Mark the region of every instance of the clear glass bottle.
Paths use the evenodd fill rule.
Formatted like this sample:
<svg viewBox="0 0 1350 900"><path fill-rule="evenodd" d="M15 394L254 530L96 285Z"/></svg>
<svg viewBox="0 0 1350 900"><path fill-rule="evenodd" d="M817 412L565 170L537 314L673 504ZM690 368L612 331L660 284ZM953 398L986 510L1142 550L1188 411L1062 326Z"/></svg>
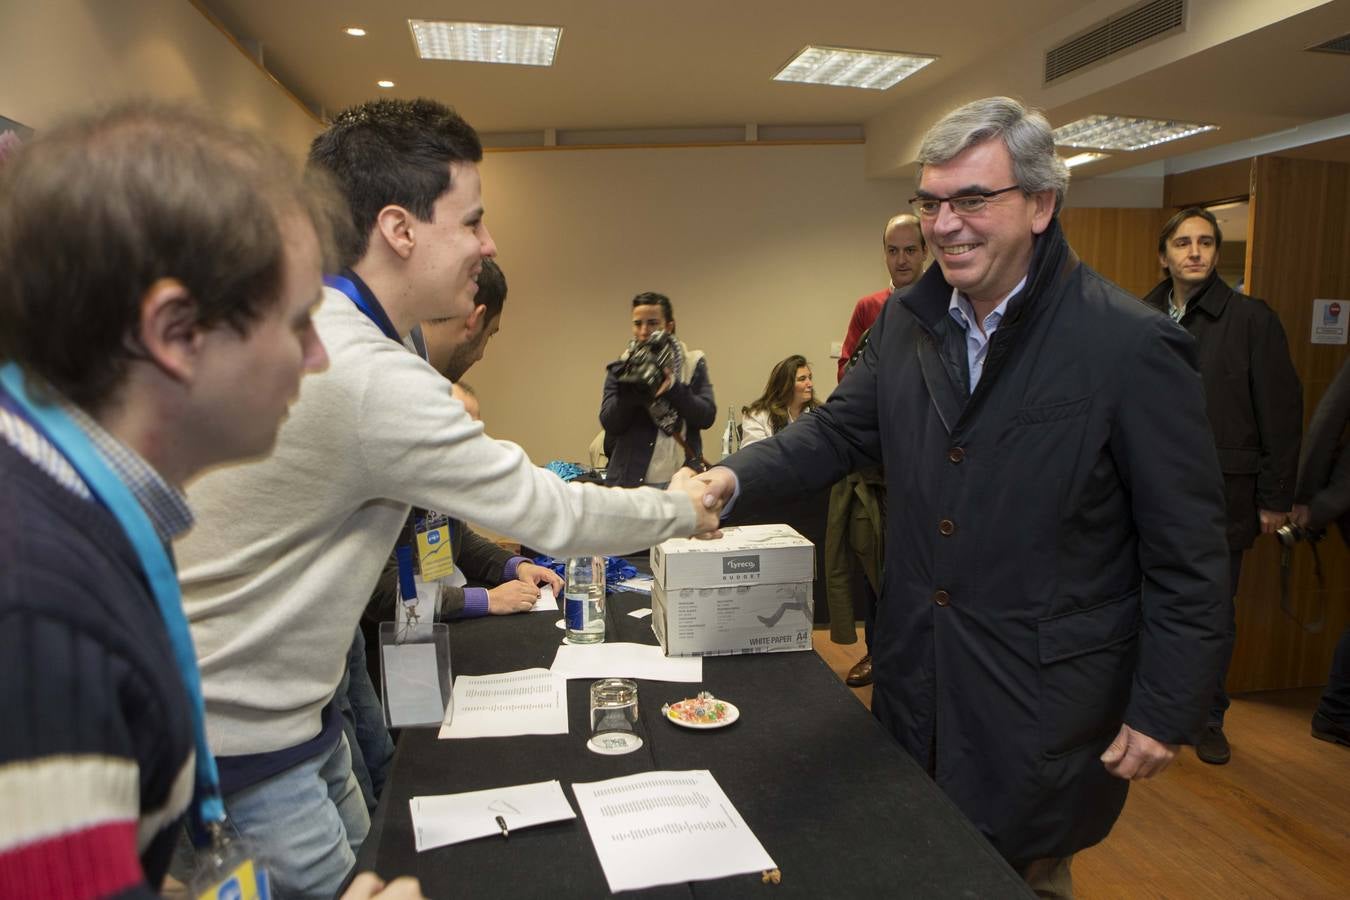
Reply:
<svg viewBox="0 0 1350 900"><path fill-rule="evenodd" d="M726 457L738 451L740 447L740 431L736 422L734 406L729 408L729 416L722 437L722 456Z"/></svg>
<svg viewBox="0 0 1350 900"><path fill-rule="evenodd" d="M604 641L606 631L604 617L605 583L605 564L603 558L597 556L569 558L566 569L565 602L565 618L567 637L573 643L596 643Z"/></svg>

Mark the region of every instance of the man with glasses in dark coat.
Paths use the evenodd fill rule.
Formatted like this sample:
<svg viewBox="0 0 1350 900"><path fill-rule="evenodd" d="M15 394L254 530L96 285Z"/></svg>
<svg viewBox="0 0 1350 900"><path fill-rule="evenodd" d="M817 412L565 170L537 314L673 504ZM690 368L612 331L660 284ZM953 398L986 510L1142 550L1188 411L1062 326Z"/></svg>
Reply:
<svg viewBox="0 0 1350 900"><path fill-rule="evenodd" d="M1056 220L1069 179L1045 118L1001 96L967 104L935 124L922 141L916 211L936 262L907 293L887 300L858 365L813 415L699 476L708 486L705 503L818 489L863 466L883 464L888 484L887 546L905 548L887 559L873 650L874 714L1041 896L1072 896L1070 857L1106 837L1124 804L1129 781L1157 775L1201 729L1217 671L1229 648L1224 623L1227 581L1221 481L1190 336L1078 261Z"/></svg>

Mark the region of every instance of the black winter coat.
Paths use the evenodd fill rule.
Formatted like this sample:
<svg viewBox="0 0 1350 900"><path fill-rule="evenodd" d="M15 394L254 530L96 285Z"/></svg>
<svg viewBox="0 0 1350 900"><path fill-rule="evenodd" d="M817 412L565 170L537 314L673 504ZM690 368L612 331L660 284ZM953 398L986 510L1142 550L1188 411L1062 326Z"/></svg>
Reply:
<svg viewBox="0 0 1350 900"><path fill-rule="evenodd" d="M951 342L950 287L935 265L907 292L887 300L859 364L814 414L724 462L739 476L741 498L818 489L863 466L882 464L887 475L886 562L873 646L874 713L1012 864L1068 854L1101 841L1120 812L1129 785L1107 773L1099 758L1123 722L1163 742L1189 742L1203 723L1221 661L1229 651L1225 622L1228 554L1224 539L1222 487L1194 361L1194 341L1181 329L1078 262L1054 220L1039 240L1027 287L1014 298L992 342L978 389L967 399L963 337Z"/></svg>
<svg viewBox="0 0 1350 900"><path fill-rule="evenodd" d="M1309 525L1315 528L1325 528L1332 520L1337 522L1343 539L1350 547L1350 359L1346 359L1319 402L1310 423L1300 464L1296 500L1309 506Z"/></svg>
<svg viewBox="0 0 1350 900"><path fill-rule="evenodd" d="M1280 320L1265 302L1233 290L1213 272L1206 284L1189 303L1180 323L1199 343L1199 367L1205 388L1207 413L1224 476L1228 519L1227 536L1231 551L1248 549L1260 533L1258 509L1287 512L1293 503L1302 427L1302 392ZM1147 304L1166 313L1171 281L1166 279L1143 298Z"/></svg>
<svg viewBox="0 0 1350 900"><path fill-rule="evenodd" d="M609 459L605 483L610 486L634 487L643 485L660 431L648 412L646 399L635 390L618 382L617 376L623 365L620 360L607 366L599 418L606 435L606 446ZM706 360L699 358L687 383L677 379L664 396L680 414L686 442L695 458L702 455L702 430L712 427L716 417L717 408Z"/></svg>

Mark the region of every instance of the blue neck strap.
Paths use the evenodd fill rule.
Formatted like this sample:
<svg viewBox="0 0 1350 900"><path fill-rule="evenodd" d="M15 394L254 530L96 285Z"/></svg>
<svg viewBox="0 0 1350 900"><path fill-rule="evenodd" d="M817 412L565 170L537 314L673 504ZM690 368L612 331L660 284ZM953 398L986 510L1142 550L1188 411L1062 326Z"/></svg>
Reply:
<svg viewBox="0 0 1350 900"><path fill-rule="evenodd" d="M376 299L363 284L358 284L359 278L348 270L344 270L344 274L324 276L324 284L343 293L388 337L401 344L402 340L385 310Z"/></svg>
<svg viewBox="0 0 1350 900"><path fill-rule="evenodd" d="M84 432L57 406L37 403L28 395L20 369L12 362L0 367L0 382L23 413L65 457L108 511L115 517L137 555L168 632L176 664L190 700L196 754L194 816L199 829L210 823L223 821L225 817L216 764L206 738L204 704L198 667L189 627L182 606L180 586L170 557L143 508L120 478L107 465Z"/></svg>

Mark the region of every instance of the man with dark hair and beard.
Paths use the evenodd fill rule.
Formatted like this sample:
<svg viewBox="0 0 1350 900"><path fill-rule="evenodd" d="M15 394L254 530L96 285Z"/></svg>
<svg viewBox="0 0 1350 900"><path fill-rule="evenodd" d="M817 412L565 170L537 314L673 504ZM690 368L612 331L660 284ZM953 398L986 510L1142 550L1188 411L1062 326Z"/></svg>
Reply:
<svg viewBox="0 0 1350 900"><path fill-rule="evenodd" d="M472 366L482 359L487 344L500 328L502 313L507 291L507 284L503 272L493 260L485 259L478 280L478 292L474 298L475 308L468 317L429 320L422 323L421 332L425 347L425 357L430 364L452 382L458 383Z"/></svg>

